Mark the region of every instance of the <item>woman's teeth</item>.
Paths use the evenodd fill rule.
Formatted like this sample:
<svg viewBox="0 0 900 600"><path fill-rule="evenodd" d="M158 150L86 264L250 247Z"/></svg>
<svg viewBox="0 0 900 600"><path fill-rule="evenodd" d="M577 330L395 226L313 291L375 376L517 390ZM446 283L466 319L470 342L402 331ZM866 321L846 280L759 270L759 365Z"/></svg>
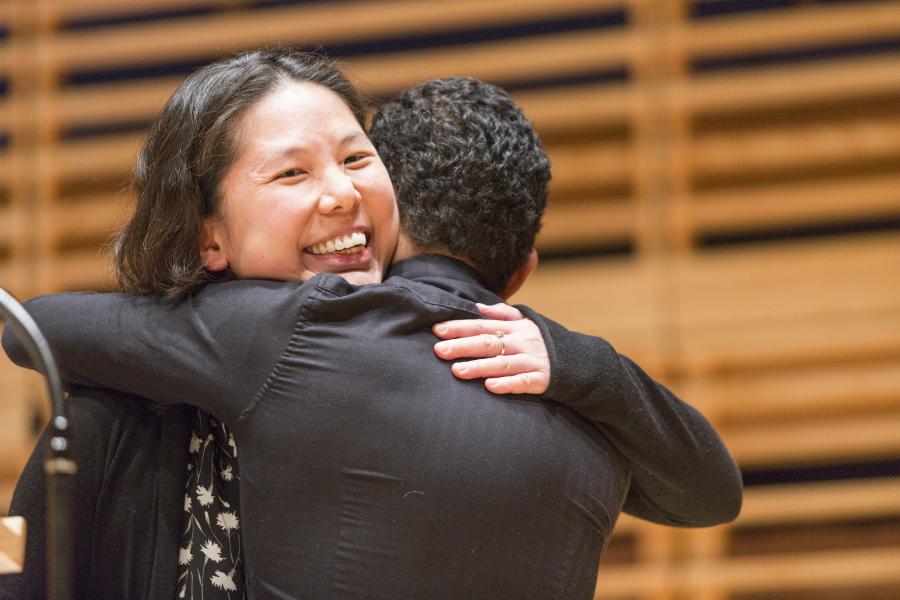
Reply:
<svg viewBox="0 0 900 600"><path fill-rule="evenodd" d="M349 235L339 236L331 240L308 247L306 251L314 255L318 255L334 253L345 254L355 254L363 251L366 244L366 234L359 232L355 232Z"/></svg>

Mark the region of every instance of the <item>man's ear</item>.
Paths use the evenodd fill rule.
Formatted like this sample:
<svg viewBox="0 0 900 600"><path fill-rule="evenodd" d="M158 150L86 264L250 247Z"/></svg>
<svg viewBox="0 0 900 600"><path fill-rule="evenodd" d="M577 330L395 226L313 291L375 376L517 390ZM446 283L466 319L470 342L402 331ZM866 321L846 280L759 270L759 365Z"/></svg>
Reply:
<svg viewBox="0 0 900 600"><path fill-rule="evenodd" d="M224 226L220 219L206 219L202 221L200 230L199 251L202 265L209 271L216 272L225 270L229 265L229 261L223 244L224 238Z"/></svg>
<svg viewBox="0 0 900 600"><path fill-rule="evenodd" d="M533 248L525 262L514 272L501 297L506 300L519 290L538 265L539 259L537 250Z"/></svg>

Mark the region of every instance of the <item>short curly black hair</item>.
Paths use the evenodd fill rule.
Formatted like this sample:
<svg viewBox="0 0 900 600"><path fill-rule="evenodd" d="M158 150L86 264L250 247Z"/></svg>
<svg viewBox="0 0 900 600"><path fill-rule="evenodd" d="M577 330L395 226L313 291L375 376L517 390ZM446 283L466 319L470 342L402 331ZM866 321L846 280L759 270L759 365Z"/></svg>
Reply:
<svg viewBox="0 0 900 600"><path fill-rule="evenodd" d="M444 250L470 261L491 291L502 293L516 269L524 264L534 244L546 203L550 164L534 128L518 106L503 89L469 77L449 77L426 82L409 89L381 107L373 119L370 136L391 176L396 192L402 230L420 250Z"/></svg>

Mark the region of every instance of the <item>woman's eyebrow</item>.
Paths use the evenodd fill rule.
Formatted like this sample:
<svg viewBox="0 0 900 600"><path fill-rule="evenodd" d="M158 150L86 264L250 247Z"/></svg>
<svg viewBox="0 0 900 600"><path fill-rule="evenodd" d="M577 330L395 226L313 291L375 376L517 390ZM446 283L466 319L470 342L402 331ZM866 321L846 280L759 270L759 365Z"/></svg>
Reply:
<svg viewBox="0 0 900 600"><path fill-rule="evenodd" d="M276 151L269 155L268 160L276 160L293 156L299 154L303 154L308 152L308 148L302 145L292 144L293 145L286 146Z"/></svg>
<svg viewBox="0 0 900 600"><path fill-rule="evenodd" d="M291 157L298 154L302 154L309 151L308 147L298 144L291 144L275 151L266 158L265 163ZM347 134L338 142L338 146L343 146L360 139L368 139L364 132L356 131Z"/></svg>
<svg viewBox="0 0 900 600"><path fill-rule="evenodd" d="M361 138L368 139L365 133L360 131L355 131L344 136L338 144L342 146L357 140Z"/></svg>
<svg viewBox="0 0 900 600"><path fill-rule="evenodd" d="M302 155L308 152L308 148L304 146L295 144L291 144L265 154L264 156L260 157L260 161L256 169L261 171L265 171L276 167L286 160L298 155Z"/></svg>

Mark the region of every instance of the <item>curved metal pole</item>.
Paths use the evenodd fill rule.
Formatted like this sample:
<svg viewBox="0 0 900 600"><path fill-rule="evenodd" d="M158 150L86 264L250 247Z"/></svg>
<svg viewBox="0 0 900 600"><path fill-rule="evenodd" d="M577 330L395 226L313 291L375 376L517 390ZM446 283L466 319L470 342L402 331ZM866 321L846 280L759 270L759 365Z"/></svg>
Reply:
<svg viewBox="0 0 900 600"><path fill-rule="evenodd" d="M73 532L72 495L76 466L71 456L70 421L60 375L48 343L35 322L20 303L5 290L0 287L0 320L15 330L23 343L33 363L44 373L52 406L51 435L49 450L44 462L44 467L48 477L47 531L48 555L48 565L47 598L53 600L70 600L72 596L73 572Z"/></svg>

